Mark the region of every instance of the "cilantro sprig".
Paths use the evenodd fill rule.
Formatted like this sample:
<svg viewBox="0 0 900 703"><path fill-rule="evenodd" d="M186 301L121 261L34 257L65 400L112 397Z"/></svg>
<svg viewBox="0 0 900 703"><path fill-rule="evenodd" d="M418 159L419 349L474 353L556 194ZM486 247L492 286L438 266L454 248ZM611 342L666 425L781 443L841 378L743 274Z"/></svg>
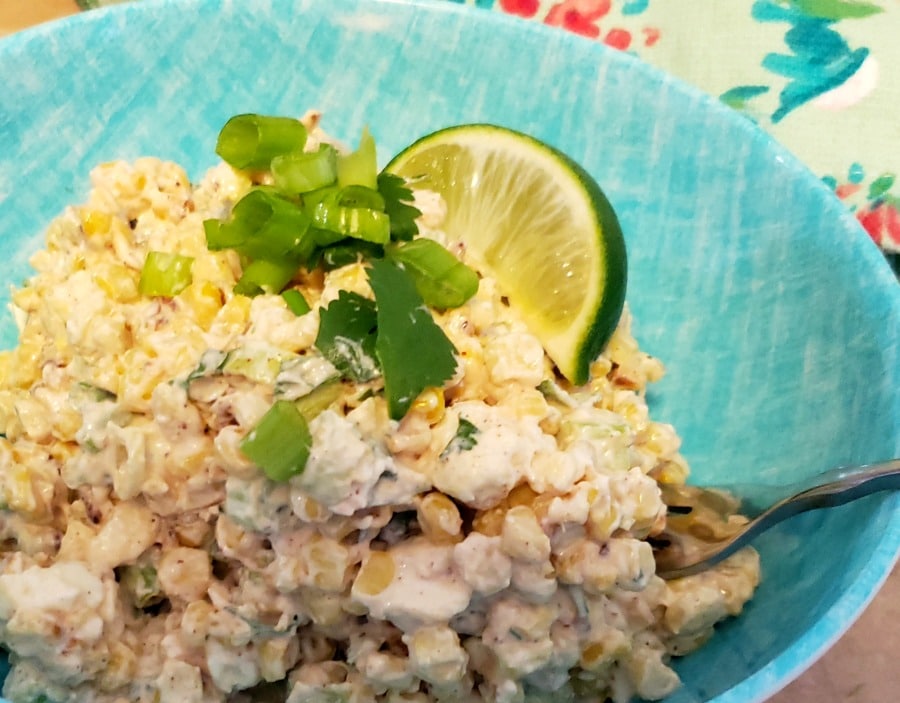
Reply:
<svg viewBox="0 0 900 703"><path fill-rule="evenodd" d="M440 386L452 376L456 369L455 348L434 320L415 287L415 283L398 263L388 260L372 261L368 271L369 281L375 295L378 329L375 348L384 373L386 397L390 416L394 419L402 418L418 395L429 386Z"/></svg>
<svg viewBox="0 0 900 703"><path fill-rule="evenodd" d="M320 327L315 346L348 380L365 383L382 374L389 415L393 419L401 419L421 392L431 386L440 386L452 376L456 369L456 349L435 321L416 288L415 281L399 263L388 259L370 261L367 271L370 285L375 295L374 301L349 291L340 291L339 296L320 312Z"/></svg>

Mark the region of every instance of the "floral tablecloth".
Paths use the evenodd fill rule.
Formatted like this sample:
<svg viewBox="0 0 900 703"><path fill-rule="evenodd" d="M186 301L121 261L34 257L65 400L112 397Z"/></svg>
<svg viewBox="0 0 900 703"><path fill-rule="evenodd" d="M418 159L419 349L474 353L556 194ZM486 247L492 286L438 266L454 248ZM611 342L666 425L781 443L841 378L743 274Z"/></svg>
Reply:
<svg viewBox="0 0 900 703"><path fill-rule="evenodd" d="M809 165L855 214L861 224L897 269L900 254L900 84L900 0L520 0L446 0L505 13L556 26L631 53L709 92L766 129ZM124 0L75 0L83 10Z"/></svg>

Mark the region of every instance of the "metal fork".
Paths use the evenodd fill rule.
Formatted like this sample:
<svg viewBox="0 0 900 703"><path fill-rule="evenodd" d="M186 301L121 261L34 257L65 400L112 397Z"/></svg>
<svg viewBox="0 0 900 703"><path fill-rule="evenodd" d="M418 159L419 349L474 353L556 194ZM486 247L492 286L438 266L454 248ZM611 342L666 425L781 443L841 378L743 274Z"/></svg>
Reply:
<svg viewBox="0 0 900 703"><path fill-rule="evenodd" d="M816 475L803 482L786 486L741 485L722 488L704 488L682 485L660 484L662 498L668 507L667 525L663 532L650 538L657 565L657 574L667 580L700 573L744 547L769 528L794 515L811 510L839 506L875 492L900 489L900 458L887 461L854 467L842 467Z"/></svg>

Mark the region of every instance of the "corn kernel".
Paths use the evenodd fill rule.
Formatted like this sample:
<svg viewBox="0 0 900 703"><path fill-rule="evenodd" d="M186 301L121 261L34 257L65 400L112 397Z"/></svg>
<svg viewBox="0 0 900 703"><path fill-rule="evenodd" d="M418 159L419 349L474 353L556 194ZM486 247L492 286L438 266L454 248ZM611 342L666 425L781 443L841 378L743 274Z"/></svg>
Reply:
<svg viewBox="0 0 900 703"><path fill-rule="evenodd" d="M445 495L439 492L431 492L422 499L417 507L417 518L423 533L427 537L434 542L458 541L462 538L461 531L462 521L457 506Z"/></svg>
<svg viewBox="0 0 900 703"><path fill-rule="evenodd" d="M506 511L506 506L498 506L477 513L473 522L473 530L485 535L493 537L501 535Z"/></svg>
<svg viewBox="0 0 900 703"><path fill-rule="evenodd" d="M42 354L42 346L35 338L21 340L19 346L11 352L8 374L6 378L6 385L10 387L28 388L40 378L40 362Z"/></svg>
<svg viewBox="0 0 900 703"><path fill-rule="evenodd" d="M83 208L80 213L81 225L86 237L105 236L109 232L111 224L111 214L98 210Z"/></svg>
<svg viewBox="0 0 900 703"><path fill-rule="evenodd" d="M627 653L629 646L626 636L623 632L610 628L605 637L589 642L582 650L579 663L582 668L588 671L596 671L612 663L623 654Z"/></svg>
<svg viewBox="0 0 900 703"><path fill-rule="evenodd" d="M111 300L122 303L128 303L136 301L139 296L137 283L131 269L121 265L108 263L99 267L93 277L94 282L102 289Z"/></svg>
<svg viewBox="0 0 900 703"><path fill-rule="evenodd" d="M413 403L411 410L419 414L432 426L438 423L443 419L445 411L445 400L443 390L435 387L429 387L422 392Z"/></svg>
<svg viewBox="0 0 900 703"><path fill-rule="evenodd" d="M3 485L3 502L13 511L27 515L32 515L38 512L38 503L28 470L22 466L18 466L9 474Z"/></svg>
<svg viewBox="0 0 900 703"><path fill-rule="evenodd" d="M193 279L197 281L209 281L224 290L232 290L236 280L229 258L229 252L206 252L195 257L191 268Z"/></svg>
<svg viewBox="0 0 900 703"><path fill-rule="evenodd" d="M551 546L549 539L542 529L533 511L527 506L519 505L512 508L506 513L501 533L501 547L506 554L515 559L532 562L539 562L550 558Z"/></svg>
<svg viewBox="0 0 900 703"><path fill-rule="evenodd" d="M593 504L590 510L588 522L589 533L594 539L603 540L609 538L612 534L621 525L621 515L617 507L613 504L607 501Z"/></svg>
<svg viewBox="0 0 900 703"><path fill-rule="evenodd" d="M507 502L510 507L523 506L530 506L534 502L538 495L526 482L517 486L511 490L507 497Z"/></svg>
<svg viewBox="0 0 900 703"><path fill-rule="evenodd" d="M12 352L7 350L0 351L0 385L6 387L6 381L9 376Z"/></svg>
<svg viewBox="0 0 900 703"><path fill-rule="evenodd" d="M515 410L518 417L533 417L542 418L548 415L550 411L549 406L545 397L540 391L535 388L529 388L523 390L516 395Z"/></svg>
<svg viewBox="0 0 900 703"><path fill-rule="evenodd" d="M114 641L110 643L108 661L99 678L99 688L104 691L112 691L129 683L133 680L136 667L136 657L133 651L120 641Z"/></svg>
<svg viewBox="0 0 900 703"><path fill-rule="evenodd" d="M214 325L221 325L229 328L238 327L243 328L247 323L249 319L251 303L250 298L244 296L236 295L225 303L219 311L214 321Z"/></svg>
<svg viewBox="0 0 900 703"><path fill-rule="evenodd" d="M393 557L387 552L375 551L364 561L356 577L353 588L364 595L375 596L384 591L394 579L396 568Z"/></svg>
<svg viewBox="0 0 900 703"><path fill-rule="evenodd" d="M299 640L294 637L282 637L263 642L259 649L259 655L260 673L263 679L268 682L274 682L285 678L287 672L297 661L299 657Z"/></svg>
<svg viewBox="0 0 900 703"><path fill-rule="evenodd" d="M308 575L307 582L317 588L327 592L343 592L347 570L350 560L350 555L347 549L338 542L320 535L302 546L302 559Z"/></svg>
<svg viewBox="0 0 900 703"><path fill-rule="evenodd" d="M179 298L186 303L198 325L204 330L208 330L223 304L223 296L219 288L209 281L195 280L183 291L179 294Z"/></svg>

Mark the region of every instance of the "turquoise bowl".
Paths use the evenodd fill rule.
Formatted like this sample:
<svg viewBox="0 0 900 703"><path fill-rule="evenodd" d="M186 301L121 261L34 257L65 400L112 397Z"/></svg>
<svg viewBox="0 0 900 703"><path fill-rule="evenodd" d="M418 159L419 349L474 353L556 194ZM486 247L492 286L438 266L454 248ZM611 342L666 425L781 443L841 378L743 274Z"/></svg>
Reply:
<svg viewBox="0 0 900 703"><path fill-rule="evenodd" d="M227 116L244 111L297 114L312 106L323 110L328 131L351 140L366 123L378 138L383 158L430 130L461 122L488 121L519 129L555 145L579 160L603 185L622 220L630 256L629 304L636 316L636 334L646 350L663 358L670 373L651 392L654 416L677 426L697 483L794 480L835 465L870 461L900 455L900 286L874 246L838 201L798 161L749 122L707 97L627 56L553 29L453 4L334 0L150 1L89 13L0 41L0 255L5 283L18 283L28 274L27 256L41 245L43 229L54 215L86 195L88 169L105 160L153 155L181 162L195 178L214 163L214 137ZM843 508L796 517L759 540L765 580L742 617L724 624L709 645L676 665L685 684L670 703L763 701L803 671L849 627L889 573L900 549L900 494L879 494ZM6 347L16 341L12 321L4 317L0 333Z"/></svg>

